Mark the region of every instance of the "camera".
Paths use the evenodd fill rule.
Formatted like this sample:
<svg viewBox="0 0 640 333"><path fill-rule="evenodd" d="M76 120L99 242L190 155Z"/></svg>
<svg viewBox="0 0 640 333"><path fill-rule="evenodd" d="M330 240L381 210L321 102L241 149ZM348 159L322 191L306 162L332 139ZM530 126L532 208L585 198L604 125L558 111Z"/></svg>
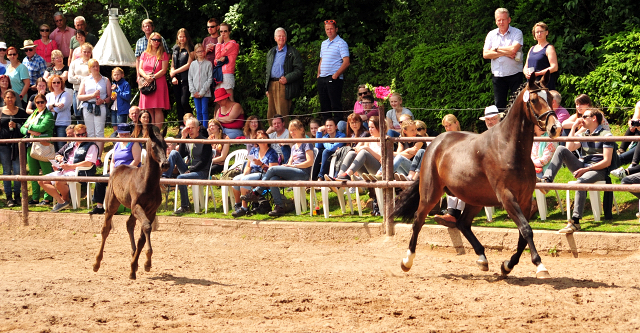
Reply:
<svg viewBox="0 0 640 333"><path fill-rule="evenodd" d="M640 127L640 120L631 120L631 126L634 127Z"/></svg>

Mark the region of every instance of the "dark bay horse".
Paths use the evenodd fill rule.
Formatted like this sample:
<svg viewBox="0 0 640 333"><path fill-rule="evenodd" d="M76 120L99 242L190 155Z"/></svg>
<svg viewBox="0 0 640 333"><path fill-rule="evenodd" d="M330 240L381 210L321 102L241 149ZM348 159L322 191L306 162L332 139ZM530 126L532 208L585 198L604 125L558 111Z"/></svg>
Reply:
<svg viewBox="0 0 640 333"><path fill-rule="evenodd" d="M401 262L401 268L406 272L412 267L418 235L430 210L438 203L443 193L455 196L466 203L463 213L457 221L456 226L470 243L479 257L477 263L483 271L488 271L488 264L483 247L471 230L472 219L486 206L502 205L519 228L519 239L516 253L501 265L501 273L506 276L519 261L521 255L528 244L533 264L537 266L537 278L550 278L548 271L542 264L533 241L533 233L528 221L530 217L532 195L536 182L535 169L530 156L534 137L534 126L538 126L554 138L560 134L561 128L554 111L550 108L552 96L544 86L548 79L546 74L541 83L535 81L535 76L531 78L512 103L504 120L482 134L466 132L447 132L438 136L427 148L423 157L420 178L398 198L393 215L400 217L405 221L414 221L407 257Z"/></svg>
<svg viewBox="0 0 640 333"><path fill-rule="evenodd" d="M146 241L147 247L146 255L147 259L144 265L145 271L149 271L151 267L151 257L153 253L150 236L152 228L151 224L155 220L156 212L162 201L161 191L159 182L163 171L168 170L168 164L166 152L167 146L164 140L164 135L156 126L148 125L146 131L149 136L146 145L147 154L143 166L136 168L126 165L120 165L110 173L109 182L104 204L106 210L105 215L105 220L102 230L102 242L93 269L95 273L99 270L105 243L112 228L112 218L121 204L130 209L132 213L126 223L128 233L130 238L132 250L132 257L130 279L136 279L136 274L138 267L138 260ZM137 220L141 221L141 231L137 246L134 239L134 230Z"/></svg>

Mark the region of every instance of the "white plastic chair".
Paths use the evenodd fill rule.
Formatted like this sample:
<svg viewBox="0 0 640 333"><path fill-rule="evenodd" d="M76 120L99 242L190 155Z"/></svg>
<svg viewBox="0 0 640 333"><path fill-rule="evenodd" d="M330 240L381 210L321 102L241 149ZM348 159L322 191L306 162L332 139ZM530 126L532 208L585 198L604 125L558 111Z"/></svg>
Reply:
<svg viewBox="0 0 640 333"><path fill-rule="evenodd" d="M71 200L73 210L80 207L81 197L81 182L68 182L69 189L69 193ZM92 195L91 192L91 187L89 183L87 183L87 195L86 199L87 201L87 208L90 209L92 205L91 200ZM74 177L79 175L80 171L85 171L92 170L93 166L87 167L76 167Z"/></svg>
<svg viewBox="0 0 640 333"><path fill-rule="evenodd" d="M200 212L200 207L205 206L205 196L200 185L191 185L192 192L192 196L194 199L194 210L195 214ZM176 211L178 206L178 186L175 186L174 199L174 211Z"/></svg>
<svg viewBox="0 0 640 333"><path fill-rule="evenodd" d="M301 215L303 211L307 211L306 195L304 187L293 187L294 203L295 210L297 215ZM313 162L318 154L318 148L313 148ZM313 197L310 197L310 210L314 208L313 205ZM313 176L313 172L310 172L310 176L309 180L311 181Z"/></svg>
<svg viewBox="0 0 640 333"><path fill-rule="evenodd" d="M595 222L599 222L602 212L602 202L600 196L600 191L588 191L591 203L592 210ZM572 216L572 211L570 208L570 190L567 190L566 193L567 221L571 220ZM615 206L616 214L619 214L619 208L614 195L613 198L613 203ZM606 181L596 181L594 184L606 184ZM568 184L576 184L578 181L569 181Z"/></svg>
<svg viewBox="0 0 640 333"><path fill-rule="evenodd" d="M325 218L329 218L329 211L330 213L329 204L329 195L330 187L321 187L321 195L323 207L324 214ZM337 195L342 213L346 214L344 195L345 189L339 186ZM330 164L329 175L335 175L335 164L337 157L334 155L331 160ZM351 214L353 214L353 205L350 199L349 202L350 207L351 211ZM311 190L312 197L315 195L315 191Z"/></svg>
<svg viewBox="0 0 640 333"><path fill-rule="evenodd" d="M535 191L535 195L537 203L539 215L541 220L546 220L548 212L545 195L541 191L536 189ZM560 198L558 190L555 190L558 203L560 205L560 209L563 214L564 212L562 202Z"/></svg>
<svg viewBox="0 0 640 333"><path fill-rule="evenodd" d="M211 195L213 203L213 207L214 211L216 210L216 206L215 195L213 191L213 185L206 185L205 188L205 201L204 203L205 215L208 211L208 203L209 191L211 188ZM212 158L212 162L210 166L208 180L212 180L212 174L211 176L213 165L214 167L213 160L216 156L216 151L212 150L213 153Z"/></svg>
<svg viewBox="0 0 640 333"><path fill-rule="evenodd" d="M246 149L240 149L230 153L225 160L223 172L236 167L237 166L242 166L246 160L248 152ZM221 199L223 206L223 210L224 214L228 214L229 208L229 201L233 202L235 200L229 196L231 196L230 186L221 186ZM230 166L229 164L233 157L235 159L234 164ZM209 199L205 198L205 203Z"/></svg>

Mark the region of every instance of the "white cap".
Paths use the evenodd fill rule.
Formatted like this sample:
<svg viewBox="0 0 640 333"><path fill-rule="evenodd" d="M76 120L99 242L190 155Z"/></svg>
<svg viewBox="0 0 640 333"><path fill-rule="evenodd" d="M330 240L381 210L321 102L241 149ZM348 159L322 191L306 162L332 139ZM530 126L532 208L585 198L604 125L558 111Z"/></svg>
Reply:
<svg viewBox="0 0 640 333"><path fill-rule="evenodd" d="M479 118L480 120L484 121L486 117L487 118L492 118L495 116L500 116L500 118L503 118L505 114L503 112L499 112L498 108L494 105L492 105L485 108L484 116Z"/></svg>
<svg viewBox="0 0 640 333"><path fill-rule="evenodd" d="M0 49L7 49L7 46L5 42L0 42Z"/></svg>

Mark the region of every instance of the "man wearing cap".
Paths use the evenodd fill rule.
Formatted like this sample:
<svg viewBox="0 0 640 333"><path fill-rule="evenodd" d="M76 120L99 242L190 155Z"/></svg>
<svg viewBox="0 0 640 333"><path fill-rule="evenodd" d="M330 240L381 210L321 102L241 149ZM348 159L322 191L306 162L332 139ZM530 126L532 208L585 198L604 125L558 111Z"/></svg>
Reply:
<svg viewBox="0 0 640 333"><path fill-rule="evenodd" d="M200 143L184 143L179 145L179 150L172 150L168 158L169 168L162 176L168 179L172 174L176 166L180 173L177 179L207 179L212 157L212 145ZM195 118L190 118L186 120L184 129L182 131L182 139L193 139L206 140L207 138L200 133L200 122ZM178 185L178 189L180 193L181 205L172 215L179 215L190 212L190 206L187 188L187 185ZM187 162L183 161L185 157L188 157Z"/></svg>
<svg viewBox="0 0 640 333"><path fill-rule="evenodd" d="M6 72L6 68L9 64L6 59L7 47L6 43L4 42L0 42L0 75L4 75Z"/></svg>
<svg viewBox="0 0 640 333"><path fill-rule="evenodd" d="M498 109L503 110L506 108L509 95L515 92L523 81L523 66L522 57L523 35L520 29L510 26L511 19L507 8L498 8L494 13L496 25L499 27L493 30L487 34L483 49L483 59L491 59L491 69L493 76L492 80L494 95L494 102Z"/></svg>
<svg viewBox="0 0 640 333"><path fill-rule="evenodd" d="M136 168L141 165L141 155L142 147L140 143L132 142L116 142L114 146L111 160L109 166L109 170L112 172L117 167L121 165L127 165ZM106 189L108 183L101 182L97 182L95 187L94 198L96 205L89 213L90 215L97 214L104 214L105 211L103 205ZM117 131L118 138L125 139L131 137L131 127L129 124L121 123L117 127L116 133ZM107 174L102 177L109 177L109 174Z"/></svg>
<svg viewBox="0 0 640 333"><path fill-rule="evenodd" d="M46 63L44 59L39 55L35 52L36 46L32 40L25 40L23 44L24 44L23 50L25 51L26 55L22 62L29 71L30 79L30 87L28 91L28 98L37 93L36 84L36 80L44 75L46 68Z"/></svg>
<svg viewBox="0 0 640 333"><path fill-rule="evenodd" d="M61 12L56 12L53 17L57 28L50 34L50 39L55 40L58 46L64 57L63 62L64 64L68 64L68 58L70 54L70 43L71 39L75 36L76 30L67 26L66 23L66 19Z"/></svg>
<svg viewBox="0 0 640 333"><path fill-rule="evenodd" d="M77 16L74 20L74 25L76 30L80 30L86 32L86 42L94 46L98 43L98 39L96 36L91 33L87 32L87 25L84 16ZM74 35L70 40L69 48L71 52L73 50L80 46L81 46Z"/></svg>
<svg viewBox="0 0 640 333"><path fill-rule="evenodd" d="M337 35L338 30L337 25L335 20L327 20L324 22L325 32L328 39L322 42L320 54L320 61L318 65L317 76L317 86L323 121L331 117L337 121L342 120L342 113L333 111L343 111L341 101L341 97L344 80L343 74L350 65L349 51L347 43Z"/></svg>
<svg viewBox="0 0 640 333"><path fill-rule="evenodd" d="M299 52L293 47L287 44L287 34L284 28L278 27L273 34L277 45L268 52L266 59L266 82L265 86L268 99L268 108L267 117L270 121L276 114L281 115L286 117L289 113L291 106L291 100L301 95L303 79L302 81L304 67Z"/></svg>
<svg viewBox="0 0 640 333"><path fill-rule="evenodd" d="M504 112L499 112L497 107L495 105L491 105L491 106L485 108L484 116L479 118L480 120L484 121L487 127L487 129L489 129L494 126L497 125L504 116Z"/></svg>

